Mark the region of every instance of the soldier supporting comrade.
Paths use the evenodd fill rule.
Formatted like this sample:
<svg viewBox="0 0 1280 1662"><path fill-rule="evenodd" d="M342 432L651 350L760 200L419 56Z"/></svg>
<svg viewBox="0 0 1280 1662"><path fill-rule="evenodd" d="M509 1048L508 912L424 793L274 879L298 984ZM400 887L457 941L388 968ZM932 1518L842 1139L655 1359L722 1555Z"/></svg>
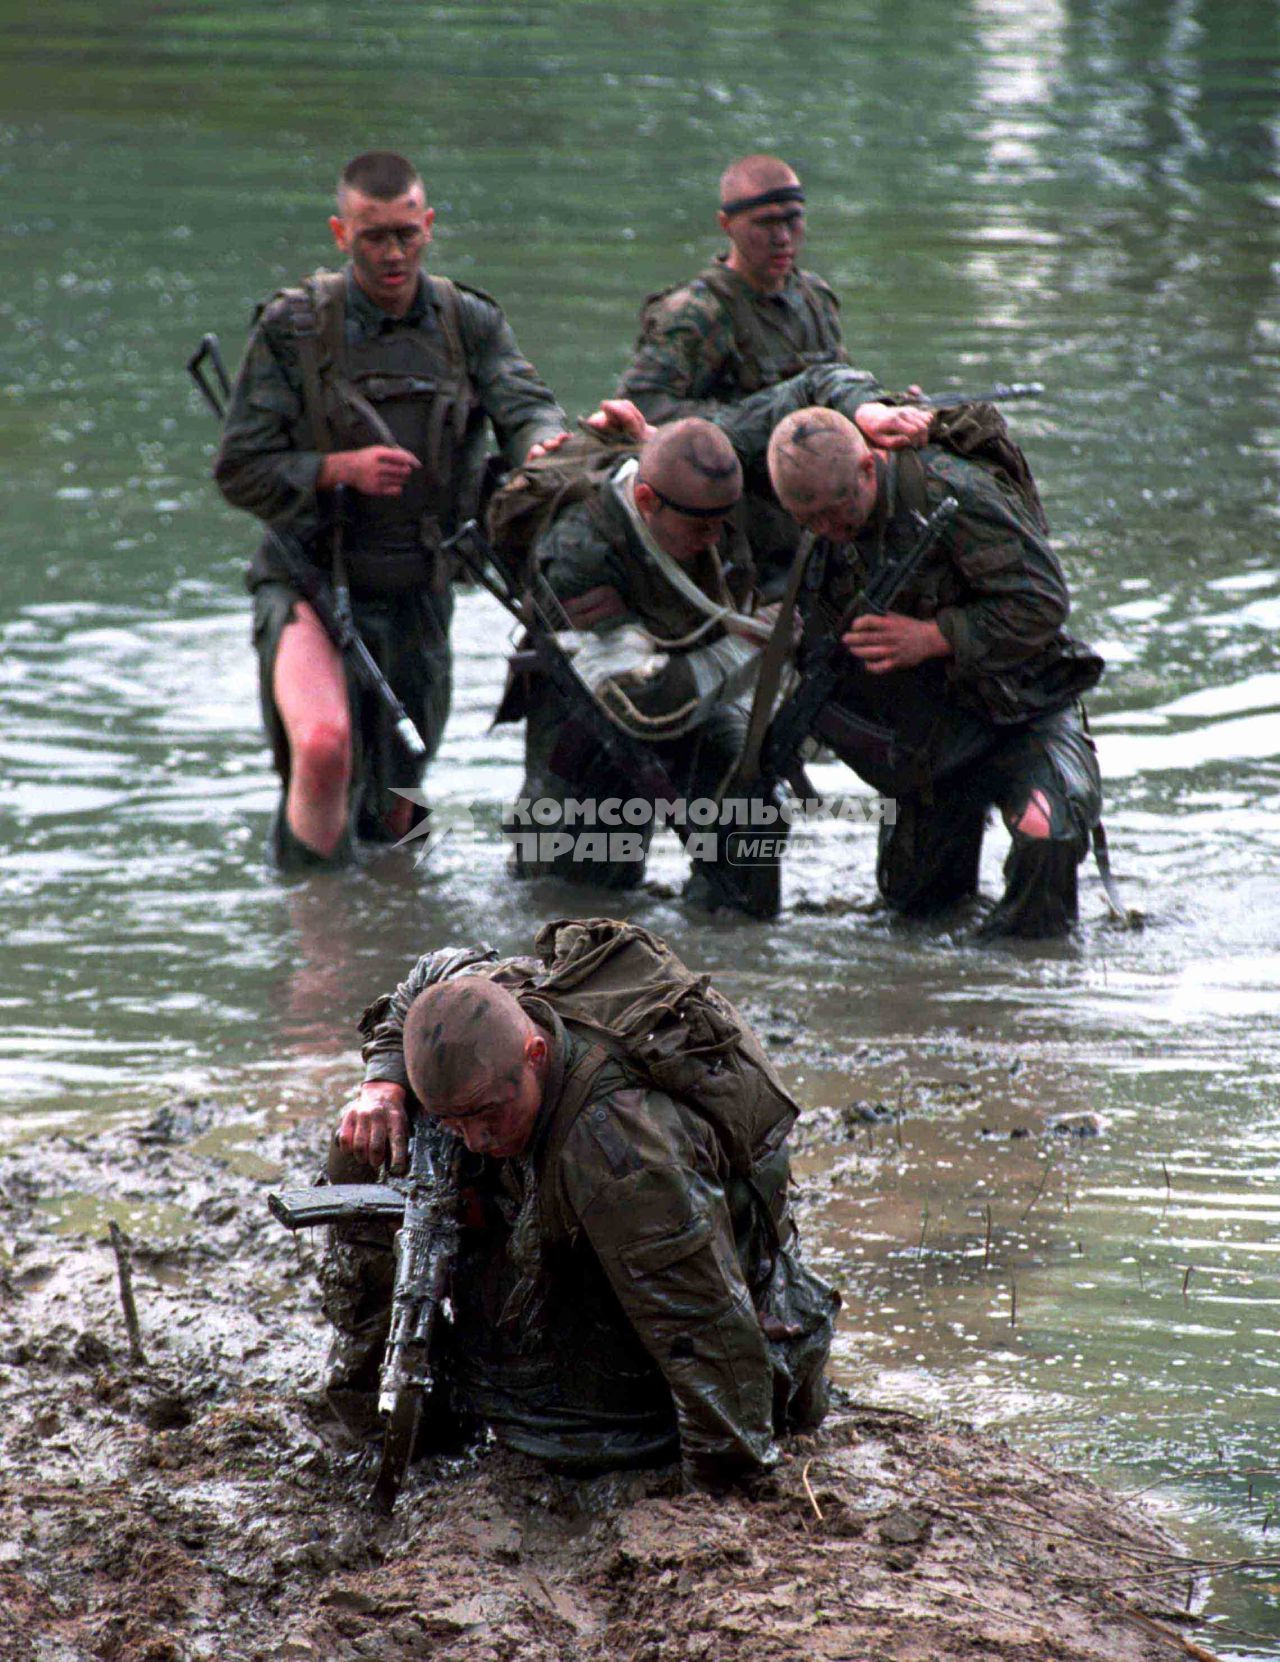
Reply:
<svg viewBox="0 0 1280 1662"><path fill-rule="evenodd" d="M585 491L570 489L570 446L536 466L561 487L532 549L537 584L563 611L563 622L579 635L578 669L617 725L654 750L680 802L706 804L720 800L745 740L762 644L769 637L775 609L757 607L750 547L731 517L742 492L742 468L728 436L701 418L688 418L651 430L638 454L629 453ZM524 804L598 804L635 798L637 784L612 770L558 699L534 681L505 698L499 717L527 716ZM769 810L770 835L756 835L750 796L722 807L722 818L690 840L691 850L707 844L685 892L696 904L736 906L756 916L773 916L780 900L778 865L787 830ZM550 820L529 820L528 809L514 829L519 871L617 888L640 883L653 822L627 822L635 857L615 860L606 852L622 839L601 837L593 820L578 820L584 834L557 833L565 851L540 854ZM875 382L854 368L833 366L810 371L796 383L800 403L824 396L840 403L879 443L911 443L928 423L922 412L884 405ZM528 493L529 483L518 474L494 502L493 517ZM748 421L762 480L766 436Z"/></svg>
<svg viewBox="0 0 1280 1662"><path fill-rule="evenodd" d="M271 298L258 317L233 393L214 474L227 501L252 513L342 586L349 585L356 625L432 754L439 742L450 703L450 575L438 553L441 541L476 508L489 422L509 466L565 427L561 410L517 344L499 306L478 290L420 271L435 221L421 180L409 161L389 151L358 155L342 172L330 231L348 262L340 273L321 272ZM285 793L272 830L277 862L297 868L341 864L350 857L353 833L391 841L409 829L410 804L387 793L390 786L417 787L421 779L388 777L387 735L349 683L336 645L282 566L278 543L266 538L249 566L264 722Z"/></svg>
<svg viewBox="0 0 1280 1662"><path fill-rule="evenodd" d="M502 960L485 947L424 956L401 987L373 1004L362 1019L366 1076L358 1100L343 1115L329 1160L332 1181L370 1180L381 1163L404 1170L408 1134L463 1139L462 1240L450 1287L454 1326L441 1328L434 1429L451 1419L491 1428L510 1446L570 1471L659 1464L678 1458L690 1483L717 1485L766 1470L778 1460L777 1432L818 1423L826 1405L823 1371L839 1297L801 1264L789 1197L788 1132L798 1110L753 1034L730 1003L641 928L608 920L547 924L535 941L535 957ZM386 1230L337 1225L322 1274L326 1311L335 1327L328 1382L331 1399L350 1422L371 1399L387 1328L392 1265Z"/></svg>

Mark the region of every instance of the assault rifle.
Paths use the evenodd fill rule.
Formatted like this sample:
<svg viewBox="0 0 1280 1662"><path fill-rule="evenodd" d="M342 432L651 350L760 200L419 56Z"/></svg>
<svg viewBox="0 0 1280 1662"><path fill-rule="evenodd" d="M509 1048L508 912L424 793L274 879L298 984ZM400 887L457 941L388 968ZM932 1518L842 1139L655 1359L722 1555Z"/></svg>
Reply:
<svg viewBox="0 0 1280 1662"><path fill-rule="evenodd" d="M475 520L471 520L442 545L442 553L455 555L470 577L490 594L528 631L538 667L585 733L596 754L656 808L666 803L673 809L681 797L651 745L632 736L614 722L575 669L570 656L558 640L553 615L560 602L545 588L545 578L535 577L533 590L526 598ZM756 866L756 882L749 881L746 868L730 868L720 862L701 861L697 863L721 902L754 916L773 917L778 906L776 867ZM692 833L677 815L668 816L682 843L687 845Z"/></svg>
<svg viewBox="0 0 1280 1662"><path fill-rule="evenodd" d="M1044 393L1044 384L1037 382L1021 383L998 383L980 392L949 392L933 396L924 396L908 401L926 408L936 410L949 410L973 403L996 403L1035 398Z"/></svg>
<svg viewBox="0 0 1280 1662"><path fill-rule="evenodd" d="M768 785L785 778L802 797L812 796L802 765L802 748L853 661L842 638L857 617L870 613L884 616L919 568L935 542L957 514L959 505L955 496L947 496L929 516L913 515L919 529L915 542L896 558L886 558L873 572L834 631L813 647L798 687L775 714L766 731L760 753L760 778ZM881 728L866 724L866 737L884 742L885 734ZM855 729L860 725L857 716L846 718Z"/></svg>
<svg viewBox="0 0 1280 1662"><path fill-rule="evenodd" d="M330 582L310 557L301 541L264 524L264 534L288 581L310 605L359 689L375 698L385 714L392 738L415 780L419 777L428 753L422 735L400 701L355 626L346 581ZM230 384L216 334L206 334L187 364L188 373L219 420L224 420ZM342 516L345 487L338 487L333 493L335 515ZM213 386L205 369L207 361L218 383Z"/></svg>
<svg viewBox="0 0 1280 1662"><path fill-rule="evenodd" d="M412 1134L408 1177L383 1183L319 1186L270 1194L267 1201L273 1217L292 1230L325 1224L384 1219L399 1220L394 1246L395 1272L390 1328L380 1374L378 1408L385 1421L382 1457L370 1499L381 1512L392 1511L415 1446L423 1406L433 1387L432 1350L440 1317L450 1318L448 1294L460 1237L459 1174L464 1144L450 1137L446 1150L432 1144L432 1130L421 1116Z"/></svg>

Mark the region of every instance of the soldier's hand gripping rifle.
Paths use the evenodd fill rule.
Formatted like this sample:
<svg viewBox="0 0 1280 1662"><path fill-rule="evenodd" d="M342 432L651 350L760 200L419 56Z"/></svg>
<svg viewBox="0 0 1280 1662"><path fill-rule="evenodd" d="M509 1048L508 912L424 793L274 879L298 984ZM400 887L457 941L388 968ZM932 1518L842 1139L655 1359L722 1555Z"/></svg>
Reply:
<svg viewBox="0 0 1280 1662"><path fill-rule="evenodd" d="M475 520L471 520L442 545L442 553L455 555L471 579L484 588L528 631L539 668L604 760L643 797L658 807L669 804L668 820L685 845L692 834L675 809L681 797L651 745L631 736L612 719L572 663L572 657L558 641L554 614L560 604L539 575L528 595L522 595L513 574L509 572ZM755 915L760 908L748 883L738 881L731 869L705 860L698 863L722 903Z"/></svg>
<svg viewBox="0 0 1280 1662"><path fill-rule="evenodd" d="M390 1328L380 1375L378 1407L385 1421L382 1457L370 1499L381 1511L391 1512L414 1449L423 1406L433 1387L432 1352L440 1318L450 1319L449 1290L460 1237L459 1175L464 1146L460 1139L439 1134L421 1114L413 1130L408 1177L391 1183L324 1185L270 1194L267 1201L272 1214L289 1229L381 1219L400 1220L394 1243L395 1269Z"/></svg>
<svg viewBox="0 0 1280 1662"><path fill-rule="evenodd" d="M959 505L956 498L948 495L927 518L917 514L918 532L916 540L896 558L887 558L878 565L834 631L811 648L798 686L775 714L764 735L759 758L759 775L767 788L784 778L801 797L812 796L803 768L802 749L853 660L842 639L857 617L870 613L885 616L915 574L937 540L957 514ZM856 727L858 717L847 718ZM884 736L875 728L876 738Z"/></svg>
<svg viewBox="0 0 1280 1662"><path fill-rule="evenodd" d="M420 731L401 703L355 626L346 583L332 584L309 556L301 541L264 523L263 530L287 580L310 605L357 686L377 700L384 713L393 740L416 784L428 754ZM187 371L219 420L224 420L230 384L216 334L206 334L187 364ZM333 492L335 514L341 515L344 486ZM209 364L217 383L212 384L204 365Z"/></svg>

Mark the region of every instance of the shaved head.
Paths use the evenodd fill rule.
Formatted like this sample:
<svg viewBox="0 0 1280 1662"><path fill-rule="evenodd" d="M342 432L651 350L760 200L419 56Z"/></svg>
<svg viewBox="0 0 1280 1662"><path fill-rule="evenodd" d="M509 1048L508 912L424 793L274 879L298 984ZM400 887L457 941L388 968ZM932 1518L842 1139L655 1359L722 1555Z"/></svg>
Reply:
<svg viewBox="0 0 1280 1662"><path fill-rule="evenodd" d="M405 1062L414 1093L427 1112L439 1112L442 1108L465 1109L486 1100L494 1091L520 1082L527 1041L535 1028L511 993L484 977L461 976L427 987L412 1003L406 1017L403 1036Z"/></svg>
<svg viewBox="0 0 1280 1662"><path fill-rule="evenodd" d="M352 192L380 201L394 201L418 187L422 189L422 180L411 162L398 153L387 151L367 151L348 162L339 177L336 194L339 215L348 212L349 199Z"/></svg>
<svg viewBox="0 0 1280 1662"><path fill-rule="evenodd" d="M867 446L854 424L838 411L817 407L798 410L784 419L771 436L767 456L770 479L781 503L790 510L826 505L851 491L862 459L868 454Z"/></svg>
<svg viewBox="0 0 1280 1662"><path fill-rule="evenodd" d="M779 158L761 153L741 158L729 164L721 176L719 187L719 201L723 205L785 187L798 186L800 181L792 168Z"/></svg>
<svg viewBox="0 0 1280 1662"><path fill-rule="evenodd" d="M722 430L701 418L688 418L660 427L641 449L637 482L648 486L665 504L703 512L730 511L742 494L742 469L732 445Z"/></svg>

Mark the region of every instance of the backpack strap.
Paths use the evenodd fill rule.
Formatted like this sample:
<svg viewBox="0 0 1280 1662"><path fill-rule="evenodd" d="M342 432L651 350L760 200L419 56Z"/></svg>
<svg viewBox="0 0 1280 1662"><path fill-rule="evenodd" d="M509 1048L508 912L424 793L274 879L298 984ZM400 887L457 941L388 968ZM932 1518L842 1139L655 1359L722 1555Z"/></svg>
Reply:
<svg viewBox="0 0 1280 1662"><path fill-rule="evenodd" d="M451 444L460 445L464 439L472 408L477 398L468 367L463 332L461 301L458 285L445 276L427 274L426 279L429 291L435 303L449 361L452 385L433 401L428 430L425 461L428 467L442 473L445 463L446 421L452 421Z"/></svg>
<svg viewBox="0 0 1280 1662"><path fill-rule="evenodd" d="M930 511L928 500L927 476L924 464L917 451L910 447L896 452L895 486L898 498L911 512L927 518Z"/></svg>
<svg viewBox="0 0 1280 1662"><path fill-rule="evenodd" d="M320 269L304 280L299 287L282 291L296 347L302 383L304 409L313 448L324 455L333 451L334 443L323 396L323 378L327 373L340 373L345 339L345 274Z"/></svg>

